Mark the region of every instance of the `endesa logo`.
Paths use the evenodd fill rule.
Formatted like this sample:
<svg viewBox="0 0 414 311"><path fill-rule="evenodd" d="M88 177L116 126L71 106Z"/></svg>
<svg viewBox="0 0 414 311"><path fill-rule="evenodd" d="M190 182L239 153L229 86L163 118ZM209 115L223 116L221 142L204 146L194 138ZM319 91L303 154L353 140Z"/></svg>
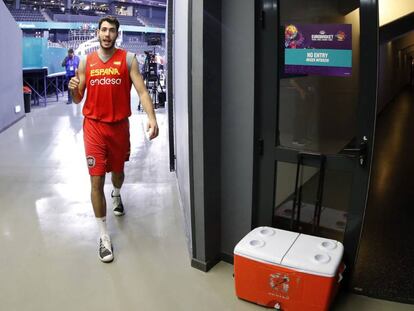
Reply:
<svg viewBox="0 0 414 311"><path fill-rule="evenodd" d="M90 79L90 84L91 86L100 85L119 85L122 83L122 79L113 76L117 76L121 75L117 68L115 68L109 67L111 68L106 68L94 69L90 70L90 75L91 77L95 77L97 76L102 78ZM105 77L100 77L102 76L107 76Z"/></svg>
<svg viewBox="0 0 414 311"><path fill-rule="evenodd" d="M90 80L90 84L91 86L98 85L119 85L122 83L122 79L120 78L114 79L116 78L102 78L98 79L92 79Z"/></svg>

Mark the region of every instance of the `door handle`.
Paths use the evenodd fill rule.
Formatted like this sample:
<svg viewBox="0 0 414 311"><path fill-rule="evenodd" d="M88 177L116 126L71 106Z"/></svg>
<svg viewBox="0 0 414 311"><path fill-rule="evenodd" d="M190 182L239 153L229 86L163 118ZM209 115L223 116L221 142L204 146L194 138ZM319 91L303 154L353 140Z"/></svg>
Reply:
<svg viewBox="0 0 414 311"><path fill-rule="evenodd" d="M366 136L364 136L359 146L359 148L347 148L343 149L341 153L347 155L354 157L358 157L360 166L365 166L366 161L367 157L368 147L368 140Z"/></svg>

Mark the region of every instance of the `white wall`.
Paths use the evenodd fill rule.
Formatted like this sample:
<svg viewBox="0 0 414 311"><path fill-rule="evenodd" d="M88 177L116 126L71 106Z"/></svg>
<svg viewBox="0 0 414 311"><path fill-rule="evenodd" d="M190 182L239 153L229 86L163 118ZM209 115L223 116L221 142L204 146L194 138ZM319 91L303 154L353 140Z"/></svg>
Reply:
<svg viewBox="0 0 414 311"><path fill-rule="evenodd" d="M22 33L2 0L0 3L0 37L2 41L2 44L0 48L0 65L2 74L0 76L0 131L1 131L8 127L19 119L24 116L24 106L22 90L23 83L22 76ZM15 106L20 105L21 109L19 113L15 113Z"/></svg>
<svg viewBox="0 0 414 311"><path fill-rule="evenodd" d="M379 12L380 26L391 22L401 17L414 12L414 1L410 0L379 0Z"/></svg>

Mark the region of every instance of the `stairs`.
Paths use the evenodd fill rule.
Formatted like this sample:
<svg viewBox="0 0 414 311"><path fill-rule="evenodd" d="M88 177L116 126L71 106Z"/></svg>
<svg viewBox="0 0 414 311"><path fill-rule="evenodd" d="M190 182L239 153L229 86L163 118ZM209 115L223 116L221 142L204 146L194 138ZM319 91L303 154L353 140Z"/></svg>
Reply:
<svg viewBox="0 0 414 311"><path fill-rule="evenodd" d="M48 23L49 22L53 22L53 21L50 17L46 12L45 10L40 10L41 13Z"/></svg>

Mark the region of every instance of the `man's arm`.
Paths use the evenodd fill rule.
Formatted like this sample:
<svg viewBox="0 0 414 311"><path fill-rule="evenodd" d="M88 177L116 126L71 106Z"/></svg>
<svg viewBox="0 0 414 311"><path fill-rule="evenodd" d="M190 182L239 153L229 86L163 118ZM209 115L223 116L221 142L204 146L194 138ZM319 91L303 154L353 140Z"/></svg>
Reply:
<svg viewBox="0 0 414 311"><path fill-rule="evenodd" d="M85 70L86 66L85 61L81 61L77 70L76 71L75 77L71 78L68 85L69 90L71 93L73 101L77 104L81 102L84 95L85 89Z"/></svg>
<svg viewBox="0 0 414 311"><path fill-rule="evenodd" d="M138 63L135 57L134 58L131 65L130 74L131 79L134 86L140 98L143 107L148 117L148 121L147 130L149 130L149 138L152 139L158 136L158 131L159 131L156 119L155 110L154 112L153 104L138 68Z"/></svg>

